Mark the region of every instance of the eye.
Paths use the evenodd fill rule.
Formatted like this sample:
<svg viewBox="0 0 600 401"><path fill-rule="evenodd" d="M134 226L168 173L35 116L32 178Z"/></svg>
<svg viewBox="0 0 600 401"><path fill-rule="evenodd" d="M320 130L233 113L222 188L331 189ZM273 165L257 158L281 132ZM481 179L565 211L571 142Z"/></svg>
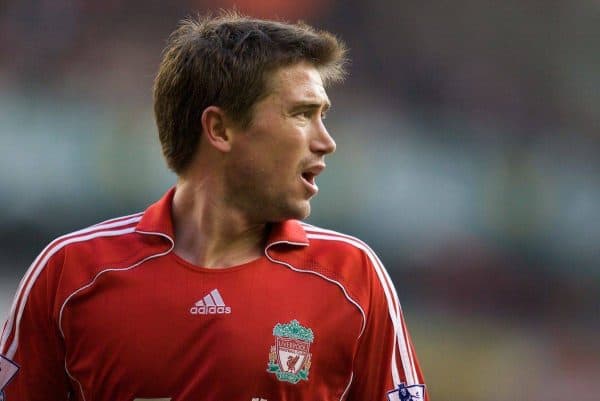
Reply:
<svg viewBox="0 0 600 401"><path fill-rule="evenodd" d="M321 120L325 120L327 117L327 110L323 109L319 111L319 108L311 108L307 109L298 111L295 113L293 115L304 120L309 120L315 118L319 116Z"/></svg>
<svg viewBox="0 0 600 401"><path fill-rule="evenodd" d="M313 115L313 111L309 110L305 110L295 113L296 118L297 117L303 119L311 119Z"/></svg>

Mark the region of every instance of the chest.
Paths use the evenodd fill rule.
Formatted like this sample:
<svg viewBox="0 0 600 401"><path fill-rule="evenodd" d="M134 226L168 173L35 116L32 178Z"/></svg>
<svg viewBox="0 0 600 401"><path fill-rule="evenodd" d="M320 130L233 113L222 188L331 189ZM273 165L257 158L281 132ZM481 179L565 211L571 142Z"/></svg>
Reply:
<svg viewBox="0 0 600 401"><path fill-rule="evenodd" d="M350 379L353 356L362 324L362 316L357 308L346 296L340 285L311 273L299 273L267 262L243 269L210 273L188 270L176 265L157 261L137 271L113 272L100 276L94 286L75 297L66 305L62 321L67 349L67 364L71 374L81 383L85 391L98 397L93 399L126 399L162 397L178 400L251 400L258 397L266 400L339 399Z"/></svg>

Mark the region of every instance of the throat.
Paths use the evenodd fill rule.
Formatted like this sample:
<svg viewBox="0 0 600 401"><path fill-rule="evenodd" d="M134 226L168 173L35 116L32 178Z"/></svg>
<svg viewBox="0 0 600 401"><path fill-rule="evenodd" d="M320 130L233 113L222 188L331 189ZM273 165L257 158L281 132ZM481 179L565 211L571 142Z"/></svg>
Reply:
<svg viewBox="0 0 600 401"><path fill-rule="evenodd" d="M195 253L189 249L178 249L176 245L174 251L176 255L192 265L199 267L213 269L224 269L238 266L249 263L262 257L263 253L262 249L252 252L229 252L225 254L208 254L204 255L197 253Z"/></svg>
<svg viewBox="0 0 600 401"><path fill-rule="evenodd" d="M262 256L268 232L268 227L266 223L251 222L245 214L223 201L222 192L213 186L196 184L181 180L177 185L173 200L172 209L173 226L175 246L174 250L175 254L193 265L210 268L225 268L247 263Z"/></svg>
<svg viewBox="0 0 600 401"><path fill-rule="evenodd" d="M224 268L236 266L247 263L259 258L263 255L267 232L266 226L252 228L235 233L228 231L205 231L194 225L187 225L187 227L176 230L174 253L193 265L208 268Z"/></svg>

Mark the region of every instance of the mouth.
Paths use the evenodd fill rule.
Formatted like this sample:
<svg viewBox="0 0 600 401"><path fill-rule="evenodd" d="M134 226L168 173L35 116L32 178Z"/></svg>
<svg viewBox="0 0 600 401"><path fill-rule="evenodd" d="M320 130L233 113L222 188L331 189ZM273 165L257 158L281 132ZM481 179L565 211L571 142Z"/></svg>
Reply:
<svg viewBox="0 0 600 401"><path fill-rule="evenodd" d="M315 195L318 191L318 187L316 184L316 178L325 168L325 164L317 164L307 168L303 170L301 174L301 178L303 182L308 189L311 194L311 196Z"/></svg>
<svg viewBox="0 0 600 401"><path fill-rule="evenodd" d="M315 179L316 175L312 173L308 172L305 172L301 174L301 175L304 181L305 181L312 185L315 185Z"/></svg>
<svg viewBox="0 0 600 401"><path fill-rule="evenodd" d="M312 198L318 191L318 187L315 180L316 175L309 173L302 173L301 176L301 180Z"/></svg>

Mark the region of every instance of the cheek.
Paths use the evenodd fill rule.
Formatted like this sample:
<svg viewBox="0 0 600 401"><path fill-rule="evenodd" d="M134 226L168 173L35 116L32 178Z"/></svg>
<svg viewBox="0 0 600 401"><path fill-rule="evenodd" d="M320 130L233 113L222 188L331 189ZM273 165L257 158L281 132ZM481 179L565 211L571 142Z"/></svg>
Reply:
<svg viewBox="0 0 600 401"><path fill-rule="evenodd" d="M265 150L261 155L257 155L256 161L256 165L264 169L266 174L273 173L277 173L288 176L296 172L301 158L299 152L295 149L298 149L298 145L293 143L281 143L276 146L272 146Z"/></svg>
<svg viewBox="0 0 600 401"><path fill-rule="evenodd" d="M302 137L296 132L290 132L290 130L282 130L268 137L259 138L256 136L244 146L238 148L236 154L232 154L232 163L229 167L242 179L254 181L253 183L265 185L278 183L282 185L295 179L304 156Z"/></svg>
<svg viewBox="0 0 600 401"><path fill-rule="evenodd" d="M237 184L236 186L240 186L252 192L261 191L261 189L269 188L269 192L281 186L284 181L290 177L290 163L284 158L279 155L270 154L266 152L262 154L250 155L246 155L239 157L229 169Z"/></svg>

